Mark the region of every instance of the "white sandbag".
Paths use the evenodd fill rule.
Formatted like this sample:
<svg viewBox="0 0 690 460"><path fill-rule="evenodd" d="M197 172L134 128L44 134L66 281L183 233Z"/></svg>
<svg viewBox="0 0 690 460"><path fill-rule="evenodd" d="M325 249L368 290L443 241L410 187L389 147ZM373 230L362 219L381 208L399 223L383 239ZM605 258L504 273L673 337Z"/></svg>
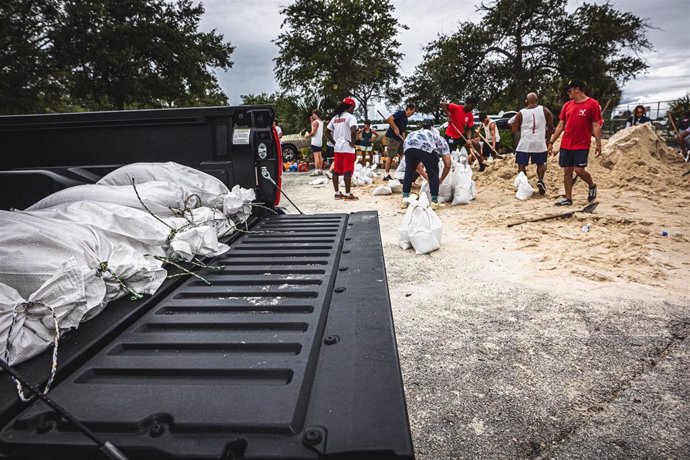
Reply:
<svg viewBox="0 0 690 460"><path fill-rule="evenodd" d="M405 250L412 248L412 246L409 237L409 224L411 219L413 208L410 204L407 209L400 226L399 231L399 244L402 249ZM410 197L402 199L410 203L416 202L416 195L410 195Z"/></svg>
<svg viewBox="0 0 690 460"><path fill-rule="evenodd" d="M388 181L388 187L390 187L393 193L402 193L402 183L397 179L392 179Z"/></svg>
<svg viewBox="0 0 690 460"><path fill-rule="evenodd" d="M145 210L144 203L149 210L159 217L173 215L189 208L195 208L198 204L197 196L190 196L186 199L185 192L181 187L165 182L147 182L136 185L136 193L133 185L124 185L120 186L92 184L80 185L65 189L52 194L31 206L26 210L35 210L78 201L88 201L117 204L137 209ZM137 191L141 200L137 197Z"/></svg>
<svg viewBox="0 0 690 460"><path fill-rule="evenodd" d="M42 352L52 344L56 335L55 320L57 320L59 330L63 332L72 328L77 328L87 309L84 284L75 259L71 258L65 262L53 276L49 278L34 292L27 297L20 295L17 290L0 282L0 358L5 359L5 354L9 344L7 360L10 365L20 363Z"/></svg>
<svg viewBox="0 0 690 460"><path fill-rule="evenodd" d="M140 294L152 294L164 280L167 273L161 266L161 262L137 252L121 238L108 235L94 227L67 221L42 217L28 213L0 211L0 282L13 288L24 298L28 298L59 271L70 258L74 258L85 287L87 310L85 316L91 317L99 312L107 302L135 291Z"/></svg>
<svg viewBox="0 0 690 460"><path fill-rule="evenodd" d="M524 172L520 172L514 181L514 185L517 189L515 197L520 200L525 200L529 199L534 192L533 187L529 183L527 178Z"/></svg>
<svg viewBox="0 0 690 460"><path fill-rule="evenodd" d="M473 182L472 177L473 173L471 167L464 165L458 165L455 171L454 182L456 184L453 190L453 196L452 205L460 205L469 204L476 194L476 189L473 193Z"/></svg>
<svg viewBox="0 0 690 460"><path fill-rule="evenodd" d="M207 257L219 255L229 250L226 245L218 243L217 237L226 234L230 227L228 220L220 211L209 207L196 208L185 213L183 217L158 219L145 211L115 204L86 201L79 201L37 210L24 212L37 216L74 222L84 225L93 226L106 233L109 238L118 238L137 252L154 256L180 258L188 260L196 256ZM206 233L209 228L216 234L213 241ZM193 230L197 226L205 226L203 230ZM197 252L189 253L190 248L196 248Z"/></svg>
<svg viewBox="0 0 690 460"><path fill-rule="evenodd" d="M439 249L442 235L442 225L440 220L433 210L429 207L429 203L424 196L421 196L419 201L415 201L410 204L412 210L407 230L410 243L415 250L416 254L420 255L429 253Z"/></svg>
<svg viewBox="0 0 690 460"><path fill-rule="evenodd" d="M477 193L477 189L475 181L472 180L471 182L470 189L471 200L472 200L476 199Z"/></svg>
<svg viewBox="0 0 690 460"><path fill-rule="evenodd" d="M438 198L438 202L442 203L445 202L451 202L453 197L453 188L448 184L444 183L439 186Z"/></svg>
<svg viewBox="0 0 690 460"><path fill-rule="evenodd" d="M251 215L252 207L252 203L256 197L254 190L241 188L239 185L235 185L230 192L223 197L223 212L226 216L233 217L236 221L243 222Z"/></svg>
<svg viewBox="0 0 690 460"><path fill-rule="evenodd" d="M327 178L316 178L309 182L309 185L321 185L325 184L329 182Z"/></svg>
<svg viewBox="0 0 690 460"><path fill-rule="evenodd" d="M373 190L372 194L377 196L382 195L391 195L392 191L390 187L388 186L380 185Z"/></svg>
<svg viewBox="0 0 690 460"><path fill-rule="evenodd" d="M217 178L199 170L173 162L157 163L146 163L142 162L123 166L103 177L96 183L104 185L131 185L134 178L137 185L152 181L165 182L177 185L183 189L188 195L198 195L200 199L200 204L204 206L220 208L222 203L222 197L230 191L223 182Z"/></svg>
<svg viewBox="0 0 690 460"><path fill-rule="evenodd" d="M394 174L394 178L398 180L404 180L406 165L405 157L403 156L402 156Z"/></svg>

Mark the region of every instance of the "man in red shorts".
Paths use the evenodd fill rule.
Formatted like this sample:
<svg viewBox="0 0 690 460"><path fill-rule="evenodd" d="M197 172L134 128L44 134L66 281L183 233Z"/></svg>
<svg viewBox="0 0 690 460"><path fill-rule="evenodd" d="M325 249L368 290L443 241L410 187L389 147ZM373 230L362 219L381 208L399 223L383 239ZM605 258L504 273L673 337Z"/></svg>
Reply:
<svg viewBox="0 0 690 460"><path fill-rule="evenodd" d="M349 97L344 99L335 111L335 115L330 121L327 127L326 134L328 140L334 144L334 166L332 179L335 191L335 199L354 200L359 199L351 193L351 179L354 171L355 157L355 144L357 129L357 122L356 117L352 114L355 107L355 101ZM339 191L339 178L342 174L344 178L345 188L345 195Z"/></svg>
<svg viewBox="0 0 690 460"><path fill-rule="evenodd" d="M557 202L557 206L572 206L573 172L589 185L588 201L593 201L597 196L597 187L589 173L586 169L592 133L595 138L595 157L601 156L601 109L599 103L594 99L587 96L584 91L586 85L580 80L571 80L566 87L567 93L570 99L563 107L560 113L560 121L547 146L549 155L553 155L553 144L564 131L559 154L559 164L564 170L564 176L565 198Z"/></svg>

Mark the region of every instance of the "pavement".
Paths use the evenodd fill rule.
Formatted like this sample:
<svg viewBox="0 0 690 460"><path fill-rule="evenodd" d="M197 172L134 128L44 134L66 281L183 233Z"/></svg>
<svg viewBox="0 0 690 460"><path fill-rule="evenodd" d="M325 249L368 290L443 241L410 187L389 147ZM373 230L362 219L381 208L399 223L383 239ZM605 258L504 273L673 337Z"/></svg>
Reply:
<svg viewBox="0 0 690 460"><path fill-rule="evenodd" d="M624 286L578 279L565 272L544 274L534 268L532 257L509 246L496 245L481 235L463 235L461 221L445 228L441 250L421 257L397 247L397 230L403 215L384 198L357 191L361 200L349 203L336 202L328 185L313 187L304 175L284 175L284 190L305 213L345 212L369 209L379 210L383 245L411 429L417 459L686 459L690 458L690 340L690 310L687 293L666 291L634 283Z"/></svg>

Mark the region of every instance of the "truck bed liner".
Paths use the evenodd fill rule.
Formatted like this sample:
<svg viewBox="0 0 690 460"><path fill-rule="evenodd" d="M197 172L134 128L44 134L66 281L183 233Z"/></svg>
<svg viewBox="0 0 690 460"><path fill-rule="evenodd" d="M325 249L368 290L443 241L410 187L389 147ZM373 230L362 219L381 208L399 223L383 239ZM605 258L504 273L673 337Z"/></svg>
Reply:
<svg viewBox="0 0 690 460"><path fill-rule="evenodd" d="M230 251L210 262L225 269L199 272L211 282L210 286L197 279L187 280L55 387L50 396L93 430L99 432L132 458L172 457L177 458L311 459L318 458L413 458L376 212L348 214L279 215L266 218L232 245ZM53 458L97 458L98 448L39 401L8 424L0 435L1 442L27 457L40 454Z"/></svg>

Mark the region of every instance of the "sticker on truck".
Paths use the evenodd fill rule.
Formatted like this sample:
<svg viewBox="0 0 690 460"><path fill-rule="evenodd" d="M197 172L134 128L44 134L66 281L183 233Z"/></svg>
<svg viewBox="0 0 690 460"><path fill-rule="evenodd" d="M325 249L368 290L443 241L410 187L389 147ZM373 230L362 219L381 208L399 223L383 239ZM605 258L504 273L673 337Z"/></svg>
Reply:
<svg viewBox="0 0 690 460"><path fill-rule="evenodd" d="M233 132L233 139L232 141L233 145L249 145L250 129L248 128L235 128Z"/></svg>

